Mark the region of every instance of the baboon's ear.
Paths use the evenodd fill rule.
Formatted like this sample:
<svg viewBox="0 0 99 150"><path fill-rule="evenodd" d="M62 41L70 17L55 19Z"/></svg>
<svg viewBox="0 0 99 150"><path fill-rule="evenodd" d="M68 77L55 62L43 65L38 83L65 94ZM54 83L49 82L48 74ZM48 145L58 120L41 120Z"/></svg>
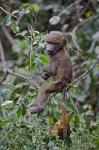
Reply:
<svg viewBox="0 0 99 150"><path fill-rule="evenodd" d="M67 45L67 41L65 37L64 40L64 46Z"/></svg>

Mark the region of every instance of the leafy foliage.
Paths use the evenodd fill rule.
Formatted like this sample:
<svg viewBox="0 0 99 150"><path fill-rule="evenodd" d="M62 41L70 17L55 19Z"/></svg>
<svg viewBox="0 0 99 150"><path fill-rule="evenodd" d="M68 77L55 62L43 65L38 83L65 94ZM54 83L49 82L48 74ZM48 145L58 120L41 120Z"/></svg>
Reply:
<svg viewBox="0 0 99 150"><path fill-rule="evenodd" d="M65 1L54 1L36 0L32 2L30 1L18 0L14 1L12 0L6 1L2 0L0 10L2 10L0 13L0 42L1 44L0 49L0 149L4 150L7 149L11 150L15 149L34 150L82 150L94 150L99 148L99 85L99 28L99 10L98 1L81 1L74 3L66 2L66 8L64 8ZM54 127L55 123L59 122L61 117L61 94L54 95L52 98L48 97L47 99L50 99L47 104L43 113L38 115L26 115L26 109L35 103L38 87L45 82L40 76L42 72L43 65L48 63L48 59L44 51L43 37L45 33L42 33L50 30L61 30L68 38L69 43L67 44L67 48L69 49L74 67L75 78L76 78L83 74L91 65L97 61L97 65L78 81L71 86L67 95L67 100L64 106L69 113L68 122L69 129L65 145L64 144L63 136L58 133L53 135L51 131L55 129ZM6 74L8 69L10 69L10 73ZM5 54L1 56L1 51ZM94 14L98 17L93 18ZM50 78L48 82L53 81ZM13 13L9 13L11 9ZM3 7L9 9L2 9ZM10 10L7 12L4 10ZM68 36L69 35L71 39Z"/></svg>

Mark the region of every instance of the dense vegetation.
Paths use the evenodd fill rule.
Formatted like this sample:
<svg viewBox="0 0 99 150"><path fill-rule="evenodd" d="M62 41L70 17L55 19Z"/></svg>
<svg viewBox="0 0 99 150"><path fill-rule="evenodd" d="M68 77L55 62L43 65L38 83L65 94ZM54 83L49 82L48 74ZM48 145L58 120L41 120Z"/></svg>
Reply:
<svg viewBox="0 0 99 150"><path fill-rule="evenodd" d="M33 0L1 0L0 3L0 150L71 150L99 150L99 1L97 0ZM40 114L28 115L26 114L26 110L35 103L37 92L40 85L46 83L41 77L43 65L48 63L48 57L44 52L43 35L52 30L60 30L68 40L67 47L71 57L74 68L74 77L73 81L75 81L70 87L65 104L64 105L69 114L68 119L68 129L66 139L64 139L63 135L59 133L62 128L60 121L61 115L61 101L62 97L61 94L51 95L46 99L50 99L47 103L44 112ZM52 82L51 78L46 82ZM57 127L56 121L60 123Z"/></svg>

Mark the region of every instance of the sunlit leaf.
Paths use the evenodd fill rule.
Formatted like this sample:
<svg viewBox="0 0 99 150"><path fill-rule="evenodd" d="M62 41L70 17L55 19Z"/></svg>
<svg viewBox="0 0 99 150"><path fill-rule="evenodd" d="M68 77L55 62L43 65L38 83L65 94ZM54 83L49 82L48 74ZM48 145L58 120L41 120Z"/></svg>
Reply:
<svg viewBox="0 0 99 150"><path fill-rule="evenodd" d="M41 54L39 56L40 60L41 59L43 64L47 64L48 63L48 59L45 55Z"/></svg>
<svg viewBox="0 0 99 150"><path fill-rule="evenodd" d="M24 3L23 6L26 7L30 6L30 4L28 3Z"/></svg>
<svg viewBox="0 0 99 150"><path fill-rule="evenodd" d="M99 69L99 65L96 65L96 68Z"/></svg>
<svg viewBox="0 0 99 150"><path fill-rule="evenodd" d="M37 12L39 11L39 8L38 3L37 5L36 3L32 5L36 13Z"/></svg>
<svg viewBox="0 0 99 150"><path fill-rule="evenodd" d="M13 15L19 13L21 11L18 10L16 10L12 12Z"/></svg>
<svg viewBox="0 0 99 150"><path fill-rule="evenodd" d="M2 103L1 107L2 105L3 107L8 105L13 104L13 101L4 101L6 102Z"/></svg>

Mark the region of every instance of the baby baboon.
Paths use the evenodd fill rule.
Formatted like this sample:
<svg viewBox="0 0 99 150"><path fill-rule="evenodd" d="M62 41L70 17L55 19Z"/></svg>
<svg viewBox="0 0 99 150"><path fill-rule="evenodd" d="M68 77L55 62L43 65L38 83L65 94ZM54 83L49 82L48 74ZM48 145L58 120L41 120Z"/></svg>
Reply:
<svg viewBox="0 0 99 150"><path fill-rule="evenodd" d="M67 50L64 48L67 42L63 35L60 32L56 31L52 31L44 37L45 47L45 51L49 56L49 64L45 65L44 70L44 72L42 76L44 80L46 80L50 77L53 76L55 81L49 84L42 85L39 89L37 97L36 104L32 107L28 109L28 112L31 113L35 113L39 112L43 110L45 105L45 101L47 94L55 92L62 92L64 88L66 88L67 85L70 84L70 83L72 79L72 73L73 73L72 69L72 65L70 57Z"/></svg>

